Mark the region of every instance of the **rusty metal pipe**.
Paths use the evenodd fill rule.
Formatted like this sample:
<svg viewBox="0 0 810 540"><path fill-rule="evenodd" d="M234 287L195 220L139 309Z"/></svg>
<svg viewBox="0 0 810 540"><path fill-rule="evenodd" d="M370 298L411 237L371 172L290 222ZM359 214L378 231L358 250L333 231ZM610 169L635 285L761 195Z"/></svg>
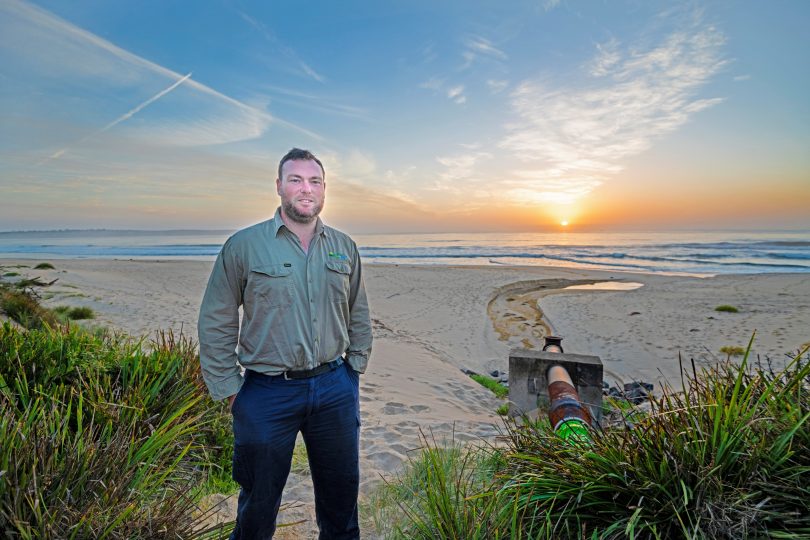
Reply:
<svg viewBox="0 0 810 540"><path fill-rule="evenodd" d="M544 345L542 349L544 351L560 353L564 353L561 343L563 338L558 336L544 336Z"/></svg>
<svg viewBox="0 0 810 540"><path fill-rule="evenodd" d="M592 417L587 407L583 406L568 371L562 366L554 365L549 368L547 374L550 403L548 414L551 425L556 434L571 444L581 444L591 441L588 427L593 425Z"/></svg>

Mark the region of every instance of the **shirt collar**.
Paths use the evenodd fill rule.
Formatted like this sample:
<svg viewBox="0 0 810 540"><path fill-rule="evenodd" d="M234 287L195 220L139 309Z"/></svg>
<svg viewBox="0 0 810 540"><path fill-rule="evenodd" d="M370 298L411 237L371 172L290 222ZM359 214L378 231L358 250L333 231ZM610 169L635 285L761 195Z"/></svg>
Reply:
<svg viewBox="0 0 810 540"><path fill-rule="evenodd" d="M287 228L282 219L281 214L281 207L279 206L276 211L273 220L272 227L274 236L277 237L280 229L283 227ZM327 236L327 230L319 216L318 218L317 216L316 221L315 233Z"/></svg>

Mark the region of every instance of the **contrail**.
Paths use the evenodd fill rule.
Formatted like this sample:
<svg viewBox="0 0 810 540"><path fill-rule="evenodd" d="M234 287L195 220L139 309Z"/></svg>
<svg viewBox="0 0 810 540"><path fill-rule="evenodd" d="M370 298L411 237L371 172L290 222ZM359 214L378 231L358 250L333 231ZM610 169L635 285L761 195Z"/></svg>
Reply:
<svg viewBox="0 0 810 540"><path fill-rule="evenodd" d="M146 107L172 91L192 76L191 72L184 76L168 87L137 106L103 127L85 136L73 143L73 144L55 152L46 158L36 164L37 167L51 160L59 159L71 146L75 146L95 136L107 131L122 122L130 118Z"/></svg>
<svg viewBox="0 0 810 540"><path fill-rule="evenodd" d="M118 118L93 134L94 135L107 131L116 125L130 118L141 110L170 92L191 77L192 73L190 72L170 86Z"/></svg>

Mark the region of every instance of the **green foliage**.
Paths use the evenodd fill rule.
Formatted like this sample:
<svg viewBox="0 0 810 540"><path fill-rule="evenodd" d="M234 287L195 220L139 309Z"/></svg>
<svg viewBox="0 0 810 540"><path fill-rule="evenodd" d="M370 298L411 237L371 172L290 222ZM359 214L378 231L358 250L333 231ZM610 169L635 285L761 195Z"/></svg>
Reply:
<svg viewBox="0 0 810 540"><path fill-rule="evenodd" d="M502 403L496 410L496 414L501 415L499 416L504 416L508 415L509 411L509 407L508 403Z"/></svg>
<svg viewBox="0 0 810 540"><path fill-rule="evenodd" d="M741 356L745 354L746 350L745 348L738 346L724 346L720 348L720 352L725 353L728 357L737 356Z"/></svg>
<svg viewBox="0 0 810 540"><path fill-rule="evenodd" d="M122 538L193 537L196 533L194 489L210 469L208 441L216 438L211 426L218 415L205 395L193 344L170 334L161 335L146 351L141 342L105 334L100 338L71 326L18 331L6 323L0 329L0 471L0 531L5 538Z"/></svg>
<svg viewBox="0 0 810 540"><path fill-rule="evenodd" d="M472 448L466 449L454 444L445 447L437 445L435 440L429 440L423 435L423 447L415 456L411 456L403 471L394 482L388 482L373 492L364 505L362 513L367 527L374 530L380 537L401 540L447 538L477 540L502 538L497 525L491 520L496 514L497 497L491 489L498 467L503 464L496 449Z"/></svg>
<svg viewBox="0 0 810 540"><path fill-rule="evenodd" d="M71 320L82 320L93 319L95 318L95 314L91 307L82 306L80 307L71 307L64 311L66 317Z"/></svg>
<svg viewBox="0 0 810 540"><path fill-rule="evenodd" d="M508 394L509 391L507 387L503 385L496 380L489 377L477 374L472 374L471 378L494 393L499 398L505 398Z"/></svg>
<svg viewBox="0 0 810 540"><path fill-rule="evenodd" d="M35 268L33 269L55 269L55 268L52 263L46 262L42 262L33 267Z"/></svg>
<svg viewBox="0 0 810 540"><path fill-rule="evenodd" d="M52 326L56 324L56 319L53 313L39 305L37 300L31 291L27 290L20 290L8 287L2 287L0 290L0 309L10 317L24 327L36 329L41 328L47 325Z"/></svg>
<svg viewBox="0 0 810 540"><path fill-rule="evenodd" d="M9 271L11 272L7 272L3 273L3 277L15 277L20 275L20 273L19 272Z"/></svg>
<svg viewBox="0 0 810 540"><path fill-rule="evenodd" d="M719 312L738 313L739 309L736 307L732 305L727 305L723 304L725 305L720 305L715 308L715 311Z"/></svg>
<svg viewBox="0 0 810 540"><path fill-rule="evenodd" d="M480 461L434 447L424 451L419 463L389 489L398 494L404 511L396 530L408 538L755 538L807 538L810 532L810 363L804 349L779 373L748 366L748 350L739 365L730 362L684 375L684 392L665 388L662 396L650 402L652 410L642 414L629 410L624 425L595 433L592 445L586 448L562 444L546 422L523 419L507 423L507 448L496 450L500 464L497 469L481 469ZM489 470L491 482L469 482L464 479L481 478L481 470ZM410 471L429 470L419 477Z"/></svg>

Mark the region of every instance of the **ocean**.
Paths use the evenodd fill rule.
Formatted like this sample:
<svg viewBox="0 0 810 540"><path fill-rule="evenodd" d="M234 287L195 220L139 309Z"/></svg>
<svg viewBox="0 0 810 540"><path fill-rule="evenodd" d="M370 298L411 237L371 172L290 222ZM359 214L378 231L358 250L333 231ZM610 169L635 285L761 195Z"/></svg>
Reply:
<svg viewBox="0 0 810 540"><path fill-rule="evenodd" d="M382 264L535 265L652 273L702 275L785 272L810 272L810 231L790 232L736 232L701 231L697 232L504 233L378 234L353 235L365 262ZM166 231L67 230L59 231L0 232L0 258L58 259L63 258L175 259L213 260L231 231L178 230Z"/></svg>

